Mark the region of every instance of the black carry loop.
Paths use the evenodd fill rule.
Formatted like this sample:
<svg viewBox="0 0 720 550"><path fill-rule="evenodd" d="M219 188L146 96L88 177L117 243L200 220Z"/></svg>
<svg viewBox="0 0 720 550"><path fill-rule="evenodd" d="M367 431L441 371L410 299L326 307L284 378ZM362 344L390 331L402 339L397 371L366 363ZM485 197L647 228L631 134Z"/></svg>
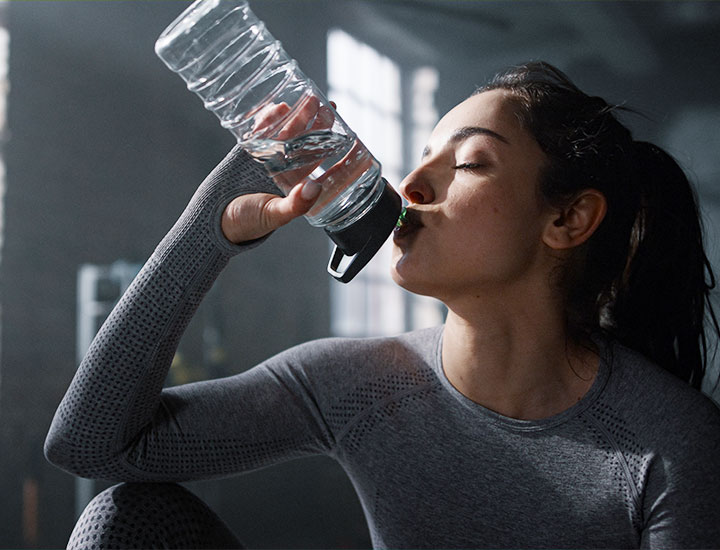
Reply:
<svg viewBox="0 0 720 550"><path fill-rule="evenodd" d="M402 199L383 177L382 182L384 188L378 202L361 218L345 229L335 232L325 229L326 233L335 244L327 269L334 278L343 283L350 282L370 260L382 246L396 225L402 209Z"/></svg>

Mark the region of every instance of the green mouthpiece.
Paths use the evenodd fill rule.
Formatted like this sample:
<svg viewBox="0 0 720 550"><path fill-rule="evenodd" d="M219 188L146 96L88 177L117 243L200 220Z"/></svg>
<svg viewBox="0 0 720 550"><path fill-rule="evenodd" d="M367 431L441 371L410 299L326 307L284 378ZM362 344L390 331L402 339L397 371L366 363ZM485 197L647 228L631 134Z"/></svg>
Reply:
<svg viewBox="0 0 720 550"><path fill-rule="evenodd" d="M405 207L402 208L402 209L399 217L396 224L396 227L401 227L405 224L407 220L406 215L407 215L407 211Z"/></svg>

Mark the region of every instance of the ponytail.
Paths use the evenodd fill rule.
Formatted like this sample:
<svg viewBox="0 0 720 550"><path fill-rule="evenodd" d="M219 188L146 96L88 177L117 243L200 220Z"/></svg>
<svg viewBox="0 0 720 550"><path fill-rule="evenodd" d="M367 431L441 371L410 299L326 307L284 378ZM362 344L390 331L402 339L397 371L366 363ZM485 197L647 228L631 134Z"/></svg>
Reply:
<svg viewBox="0 0 720 550"><path fill-rule="evenodd" d="M720 336L720 328L710 301L710 293L715 284L710 264L704 250L702 230L695 193L686 176L673 158L654 144L634 141L630 131L616 118L616 113L628 110L585 94L563 73L547 63L533 62L509 68L475 93L499 88L508 91L519 120L538 142L548 160L540 179L540 191L549 204L561 208L584 189L593 188L604 194L609 207L605 218L590 239L578 249L557 274L557 284L564 297L567 328L571 338L582 341L599 331L638 351L695 387L700 388L708 360L708 342L703 323L709 320L713 335Z"/></svg>
<svg viewBox="0 0 720 550"><path fill-rule="evenodd" d="M651 143L635 142L632 156L631 182L639 192L639 207L631 233L628 262L621 276L616 282L615 298L612 307L613 331L621 343L638 351L698 389L705 371L708 349L704 325L706 312L716 332L720 331L710 300L710 292L716 283L703 246L703 234L695 193L683 171L669 154Z"/></svg>

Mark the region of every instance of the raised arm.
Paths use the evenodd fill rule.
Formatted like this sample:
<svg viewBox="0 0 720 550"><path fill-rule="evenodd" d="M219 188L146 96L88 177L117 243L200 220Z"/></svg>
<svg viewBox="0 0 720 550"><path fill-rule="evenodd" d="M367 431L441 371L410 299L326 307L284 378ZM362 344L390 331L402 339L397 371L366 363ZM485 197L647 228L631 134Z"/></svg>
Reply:
<svg viewBox="0 0 720 550"><path fill-rule="evenodd" d="M108 318L93 341L55 415L45 445L46 458L61 468L84 477L126 480L174 479L179 474L159 465L149 467L147 460L150 447L165 445L169 449L198 439L195 433L190 436L174 416L182 407L183 392L161 396L161 390L180 337L203 297L231 256L256 245L271 231L307 211L317 196L313 189L298 184L287 197L282 197L261 166L237 146L201 184L178 221L161 242ZM200 393L212 390L221 395L224 389L206 385L197 387ZM200 472L186 477L202 477L213 472Z"/></svg>

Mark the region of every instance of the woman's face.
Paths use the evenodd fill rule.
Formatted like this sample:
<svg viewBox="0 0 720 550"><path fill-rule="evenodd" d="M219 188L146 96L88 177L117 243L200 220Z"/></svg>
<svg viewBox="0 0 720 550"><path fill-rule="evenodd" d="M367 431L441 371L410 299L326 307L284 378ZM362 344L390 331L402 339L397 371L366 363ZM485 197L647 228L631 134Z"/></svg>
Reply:
<svg viewBox="0 0 720 550"><path fill-rule="evenodd" d="M408 290L437 297L447 303L455 297L470 294L478 296L488 290L509 289L513 285L529 283L536 274L547 275L548 258L542 239L543 228L555 218L542 199L538 187L539 174L546 158L532 135L522 128L513 111L506 91L494 90L472 96L457 106L442 118L432 133L419 166L404 179L399 189L408 202L409 223L395 231L392 270L394 280Z"/></svg>

